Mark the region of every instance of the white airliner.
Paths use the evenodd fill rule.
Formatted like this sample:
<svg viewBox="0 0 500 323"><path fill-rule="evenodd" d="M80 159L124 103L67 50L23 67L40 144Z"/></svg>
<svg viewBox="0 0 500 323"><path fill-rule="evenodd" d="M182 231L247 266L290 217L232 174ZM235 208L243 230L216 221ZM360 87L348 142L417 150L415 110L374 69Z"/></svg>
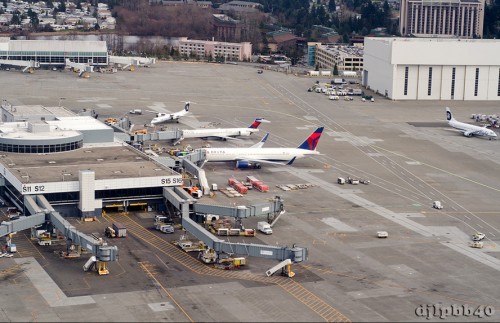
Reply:
<svg viewBox="0 0 500 323"><path fill-rule="evenodd" d="M179 122L179 119L189 113L189 109L190 103L189 101L185 102L185 106L183 110L173 113L163 112L159 112L155 115L157 116L151 120L151 124L153 125L170 121L175 121Z"/></svg>
<svg viewBox="0 0 500 323"><path fill-rule="evenodd" d="M262 148L263 144L267 140L268 134L258 143L248 148L201 148L206 153L206 162L221 162L236 161L236 168L260 168L260 163L264 163L284 165L291 165L296 159L314 155L321 154L315 150L322 133L324 127L320 127L315 130L303 143L296 148Z"/></svg>
<svg viewBox="0 0 500 323"><path fill-rule="evenodd" d="M234 137L245 136L249 136L254 133L259 131L258 127L263 122L267 123L271 122L263 118L256 118L250 126L246 128L227 128L205 129L188 129L182 130L182 137L175 142L174 145L178 144L181 140L188 138L197 138L214 137L219 138L225 140L230 139L234 139Z"/></svg>
<svg viewBox="0 0 500 323"><path fill-rule="evenodd" d="M446 106L446 114L448 122L448 125L459 130L463 135L467 137L478 136L488 137L490 140L497 137L497 134L492 130L485 127L481 127L457 121L453 117L450 109Z"/></svg>

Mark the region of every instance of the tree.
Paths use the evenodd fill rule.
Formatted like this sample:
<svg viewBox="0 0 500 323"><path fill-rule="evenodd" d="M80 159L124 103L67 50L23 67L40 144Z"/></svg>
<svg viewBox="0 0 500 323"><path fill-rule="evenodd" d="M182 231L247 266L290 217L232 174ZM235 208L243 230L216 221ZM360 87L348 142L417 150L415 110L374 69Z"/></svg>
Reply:
<svg viewBox="0 0 500 323"><path fill-rule="evenodd" d="M20 25L21 23L21 16L19 11L17 10L15 11L14 12L12 18L10 22L10 24L15 25Z"/></svg>
<svg viewBox="0 0 500 323"><path fill-rule="evenodd" d="M30 22L31 24L33 29L35 30L38 28L39 24L38 14L35 12L30 9L32 8L29 8L27 12L28 18L29 16Z"/></svg>
<svg viewBox="0 0 500 323"><path fill-rule="evenodd" d="M64 0L61 0L59 4L58 11L61 12L65 12L66 10L66 5Z"/></svg>
<svg viewBox="0 0 500 323"><path fill-rule="evenodd" d="M328 6L329 13L330 12L335 12L336 10L336 5L335 0L330 0Z"/></svg>
<svg viewBox="0 0 500 323"><path fill-rule="evenodd" d="M333 74L336 76L340 75L339 74L338 67L336 63L335 63L333 71Z"/></svg>

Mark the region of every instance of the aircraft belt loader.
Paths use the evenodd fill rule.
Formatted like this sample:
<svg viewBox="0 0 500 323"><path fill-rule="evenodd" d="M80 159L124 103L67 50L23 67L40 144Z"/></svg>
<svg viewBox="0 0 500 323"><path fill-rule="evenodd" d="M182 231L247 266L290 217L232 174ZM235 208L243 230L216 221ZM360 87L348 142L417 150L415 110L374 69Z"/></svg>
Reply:
<svg viewBox="0 0 500 323"><path fill-rule="evenodd" d="M272 275L277 271L281 269L282 269L282 275L284 275L291 278L295 276L295 273L291 271L291 265L292 261L290 259L286 259L281 262L275 266L266 271L266 274L268 277Z"/></svg>

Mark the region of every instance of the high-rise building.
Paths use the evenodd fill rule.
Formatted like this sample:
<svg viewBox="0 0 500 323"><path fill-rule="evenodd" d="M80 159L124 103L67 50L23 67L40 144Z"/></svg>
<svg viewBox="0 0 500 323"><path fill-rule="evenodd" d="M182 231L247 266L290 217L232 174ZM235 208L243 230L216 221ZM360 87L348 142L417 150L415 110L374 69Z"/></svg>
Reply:
<svg viewBox="0 0 500 323"><path fill-rule="evenodd" d="M400 32L402 36L424 36L472 38L482 38L483 34L484 12L484 0L445 0L441 1L417 0L401 0L400 13Z"/></svg>

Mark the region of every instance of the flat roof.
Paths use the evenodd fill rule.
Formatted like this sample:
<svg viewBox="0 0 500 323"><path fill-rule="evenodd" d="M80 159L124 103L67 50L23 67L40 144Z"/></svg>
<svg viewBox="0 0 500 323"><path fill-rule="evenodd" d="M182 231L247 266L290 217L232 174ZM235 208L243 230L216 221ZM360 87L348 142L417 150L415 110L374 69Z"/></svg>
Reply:
<svg viewBox="0 0 500 323"><path fill-rule="evenodd" d="M52 107L47 107L40 105L24 105L10 106L6 105L1 107L6 111L15 116L23 116L30 115L28 116L39 115L46 115L50 114L54 115L58 117L68 117L75 116L75 113L65 108L60 106Z"/></svg>
<svg viewBox="0 0 500 323"><path fill-rule="evenodd" d="M47 154L28 154L0 152L0 162L18 179L22 182L26 182L26 176L29 176L29 182L34 183L55 182L66 181L78 181L79 170L90 170L95 171L95 180L163 176L178 175L178 173L170 169L164 167L150 159L145 155L133 148L127 145L115 145L110 145L98 147L94 146L85 146L80 149L72 151Z"/></svg>
<svg viewBox="0 0 500 323"><path fill-rule="evenodd" d="M430 37L417 37L419 38L414 37L408 38L410 37L365 37L365 40L379 41L388 43L401 42L415 43L418 42L422 43L426 42L427 43L431 42L442 43L474 43L481 44L492 43L499 44L500 40L496 39L466 39L452 38Z"/></svg>
<svg viewBox="0 0 500 323"><path fill-rule="evenodd" d="M84 52L88 53L93 52L107 53L107 46L105 41L89 41L67 40L10 40L8 43L8 51L36 51L41 52L45 51L50 52Z"/></svg>
<svg viewBox="0 0 500 323"><path fill-rule="evenodd" d="M88 130L107 129L112 128L98 120L90 116L72 116L68 117L59 117L55 120L45 121L50 125L56 127L56 129L67 130Z"/></svg>

